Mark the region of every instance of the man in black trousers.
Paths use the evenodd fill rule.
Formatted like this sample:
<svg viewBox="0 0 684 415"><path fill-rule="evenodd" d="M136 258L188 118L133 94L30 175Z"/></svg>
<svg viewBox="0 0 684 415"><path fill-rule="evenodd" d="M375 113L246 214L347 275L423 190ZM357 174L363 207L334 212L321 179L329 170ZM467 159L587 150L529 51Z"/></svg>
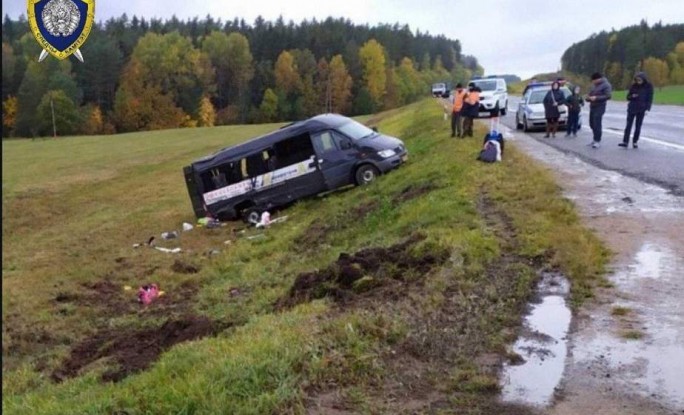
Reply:
<svg viewBox="0 0 684 415"><path fill-rule="evenodd" d="M636 117L636 123L634 131L633 140L632 144L634 149L638 148L638 141L643 120L646 112L650 111L652 105L653 95L653 87L648 81L644 73L640 72L635 76L634 81L627 94L628 106L627 122L622 143L618 144L621 147L628 148L630 135L633 123Z"/></svg>
<svg viewBox="0 0 684 415"><path fill-rule="evenodd" d="M592 85L591 89L585 98L590 104L590 126L593 132L593 142L587 144L596 149L600 148L600 145L602 133L602 119L606 109L607 102L612 96L612 85L599 73L597 72L591 75Z"/></svg>

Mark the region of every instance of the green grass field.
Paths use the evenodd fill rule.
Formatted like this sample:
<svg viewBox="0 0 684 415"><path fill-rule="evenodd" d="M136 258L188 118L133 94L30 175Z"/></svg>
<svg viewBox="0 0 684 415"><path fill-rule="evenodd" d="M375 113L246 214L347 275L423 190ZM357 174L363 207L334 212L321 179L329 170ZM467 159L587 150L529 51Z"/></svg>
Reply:
<svg viewBox="0 0 684 415"><path fill-rule="evenodd" d="M3 141L3 414L277 414L328 413L339 407L350 413L410 413L427 410L464 414L493 413L527 414L531 411L498 402L497 371L508 355L540 268L560 269L572 282L573 305L579 306L599 283L608 255L595 236L581 225L571 202L563 199L551 173L508 145L503 163L488 165L475 161L481 139L450 140L441 109L431 99L367 119L382 132L402 138L410 151L410 162L373 183L301 202L277 214L289 219L262 232L234 222L216 229L196 228L160 245L184 249L177 255L131 246L194 220L181 168L196 158L278 127L274 125L217 127L50 140ZM134 293L139 285L155 281L166 294L147 308L138 307Z"/></svg>
<svg viewBox="0 0 684 415"><path fill-rule="evenodd" d="M654 93L654 104L667 105L684 105L684 85L673 85L671 86L666 86L662 88L655 88ZM626 101L627 90L613 91L613 99L619 101Z"/></svg>

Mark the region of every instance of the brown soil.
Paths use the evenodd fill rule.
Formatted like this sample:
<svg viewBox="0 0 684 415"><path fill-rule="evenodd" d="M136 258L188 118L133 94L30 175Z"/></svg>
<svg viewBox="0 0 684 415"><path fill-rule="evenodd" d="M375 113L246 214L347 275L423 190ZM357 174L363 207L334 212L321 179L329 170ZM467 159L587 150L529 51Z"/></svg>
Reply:
<svg viewBox="0 0 684 415"><path fill-rule="evenodd" d="M172 265L170 269L174 272L184 274L194 274L199 272L200 268L192 264L189 264L181 260L176 259Z"/></svg>
<svg viewBox="0 0 684 415"><path fill-rule="evenodd" d="M394 245L388 248L372 248L361 250L354 254L341 253L337 261L321 271L299 274L287 295L279 300L276 305L277 309L290 308L298 304L320 298L329 297L340 303L350 303L359 295L396 282L406 283L423 276L435 266L444 262L447 257L446 251L425 253L416 257L411 254L409 249L425 238L425 235L415 234L403 242Z"/></svg>
<svg viewBox="0 0 684 415"><path fill-rule="evenodd" d="M86 290L84 293L74 294L76 304L92 308L99 311L100 314L115 315L121 315L135 312L138 308L137 299L133 291L128 293L123 290L123 284L117 284L110 280L111 276L107 276L106 279L98 281L94 283L87 283L82 285Z"/></svg>
<svg viewBox="0 0 684 415"><path fill-rule="evenodd" d="M103 329L75 346L60 368L53 372L52 379L59 382L78 375L80 370L100 359L109 358L119 366L105 372L101 377L103 381L118 381L133 373L146 369L158 358L160 354L176 344L216 334L222 329L221 325L211 321L205 317L187 316L178 320L168 320L159 327L136 329L123 328L119 329Z"/></svg>
<svg viewBox="0 0 684 415"><path fill-rule="evenodd" d="M433 183L429 182L425 182L418 184L412 184L403 189L399 194L394 197L393 202L396 203L403 203L412 199L419 197L424 194L428 193L437 188Z"/></svg>

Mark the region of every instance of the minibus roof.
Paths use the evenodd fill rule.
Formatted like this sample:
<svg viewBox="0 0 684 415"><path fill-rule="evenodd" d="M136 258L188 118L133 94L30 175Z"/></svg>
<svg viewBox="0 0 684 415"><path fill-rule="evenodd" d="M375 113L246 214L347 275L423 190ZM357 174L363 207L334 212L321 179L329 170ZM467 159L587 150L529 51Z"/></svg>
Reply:
<svg viewBox="0 0 684 415"><path fill-rule="evenodd" d="M223 148L215 153L197 160L191 164L196 171L203 172L232 161L236 161L250 155L268 148L285 139L295 137L307 133L312 133L331 128L335 128L352 120L338 114L322 114L305 120L296 122L287 125L277 130L255 138L234 146Z"/></svg>

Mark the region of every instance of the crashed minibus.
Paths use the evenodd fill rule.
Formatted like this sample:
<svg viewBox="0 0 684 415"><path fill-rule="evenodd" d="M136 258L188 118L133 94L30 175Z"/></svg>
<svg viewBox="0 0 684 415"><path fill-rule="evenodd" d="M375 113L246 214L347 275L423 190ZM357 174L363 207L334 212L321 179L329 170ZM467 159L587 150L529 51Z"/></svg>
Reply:
<svg viewBox="0 0 684 415"><path fill-rule="evenodd" d="M287 205L300 199L352 184L360 185L372 182L377 176L397 167L408 159L407 149L401 140L380 133L352 119L336 114L322 114L306 120L293 123L273 132L232 147L222 149L216 153L195 161L183 169L187 187L195 215L199 218L209 216L225 220L242 219L249 222L257 222L263 211Z"/></svg>

